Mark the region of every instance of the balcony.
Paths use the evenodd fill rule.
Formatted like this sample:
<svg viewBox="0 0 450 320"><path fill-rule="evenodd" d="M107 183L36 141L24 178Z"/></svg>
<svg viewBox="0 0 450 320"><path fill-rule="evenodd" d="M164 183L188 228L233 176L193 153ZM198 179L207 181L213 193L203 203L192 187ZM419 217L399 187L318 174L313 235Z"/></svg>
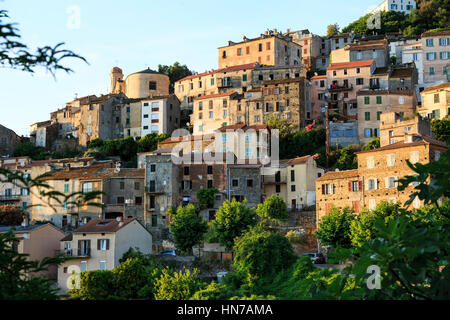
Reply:
<svg viewBox="0 0 450 320"><path fill-rule="evenodd" d="M0 195L0 201L20 201L21 197L21 195Z"/></svg>
<svg viewBox="0 0 450 320"><path fill-rule="evenodd" d="M342 86L336 85L331 85L328 87L328 91L331 92L336 92L349 91L353 90L353 86L351 85L346 85Z"/></svg>
<svg viewBox="0 0 450 320"><path fill-rule="evenodd" d="M219 88L231 88L233 87L232 83L231 78L226 78L222 79L218 79L217 86Z"/></svg>
<svg viewBox="0 0 450 320"><path fill-rule="evenodd" d="M76 249L56 250L55 249L55 254L63 254L64 256L78 258L87 258L91 257L91 248L86 248L84 249L79 249L81 250Z"/></svg>
<svg viewBox="0 0 450 320"><path fill-rule="evenodd" d="M146 186L145 188L145 192L147 193L154 194L164 194L164 191L158 190L157 188L153 187Z"/></svg>

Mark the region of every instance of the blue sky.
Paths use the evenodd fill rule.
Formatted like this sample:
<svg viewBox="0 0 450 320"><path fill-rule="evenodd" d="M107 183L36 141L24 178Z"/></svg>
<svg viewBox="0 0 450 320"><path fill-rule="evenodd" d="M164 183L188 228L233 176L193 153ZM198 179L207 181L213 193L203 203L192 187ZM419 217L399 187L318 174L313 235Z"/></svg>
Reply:
<svg viewBox="0 0 450 320"><path fill-rule="evenodd" d="M343 27L366 13L368 9L382 1L374 0L332 0L312 1L299 0L259 1L149 0L98 0L92 1L78 0L46 0L42 1L22 0L0 0L0 8L8 9L11 21L18 22L23 41L31 48L64 42L68 48L87 58L89 65L75 60L67 60L65 64L75 70L73 74L57 73L56 79L41 69L33 75L18 70L0 69L0 124L12 129L19 135L29 135L29 124L49 119L49 113L64 106L66 101L71 101L75 95L104 94L109 91L109 73L113 66L121 67L125 75L147 68L157 69L158 64L170 64L177 61L198 72L217 68L217 48L227 44L227 40L240 41L243 35L254 38L266 30L275 28L284 31L288 28L292 30L307 29L316 34L325 34L327 25L336 22ZM80 20L75 19L78 11Z"/></svg>

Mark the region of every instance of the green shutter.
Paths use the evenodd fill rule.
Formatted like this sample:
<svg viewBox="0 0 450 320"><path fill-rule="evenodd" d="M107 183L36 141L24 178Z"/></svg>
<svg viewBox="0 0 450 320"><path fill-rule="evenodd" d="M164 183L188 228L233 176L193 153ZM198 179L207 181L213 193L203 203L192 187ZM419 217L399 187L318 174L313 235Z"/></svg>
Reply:
<svg viewBox="0 0 450 320"><path fill-rule="evenodd" d="M439 46L442 46L442 40L443 39L439 38Z"/></svg>
<svg viewBox="0 0 450 320"><path fill-rule="evenodd" d="M377 120L380 120L380 115L383 113L381 112L377 112Z"/></svg>
<svg viewBox="0 0 450 320"><path fill-rule="evenodd" d="M214 78L211 78L211 85L214 86Z"/></svg>
<svg viewBox="0 0 450 320"><path fill-rule="evenodd" d="M376 99L377 104L381 104L382 102L382 97L381 96L377 96Z"/></svg>
<svg viewBox="0 0 450 320"><path fill-rule="evenodd" d="M368 121L370 120L370 112L365 112L365 120Z"/></svg>
<svg viewBox="0 0 450 320"><path fill-rule="evenodd" d="M247 74L243 74L243 81L247 81Z"/></svg>
<svg viewBox="0 0 450 320"><path fill-rule="evenodd" d="M364 98L365 104L370 104L370 97L366 97Z"/></svg>

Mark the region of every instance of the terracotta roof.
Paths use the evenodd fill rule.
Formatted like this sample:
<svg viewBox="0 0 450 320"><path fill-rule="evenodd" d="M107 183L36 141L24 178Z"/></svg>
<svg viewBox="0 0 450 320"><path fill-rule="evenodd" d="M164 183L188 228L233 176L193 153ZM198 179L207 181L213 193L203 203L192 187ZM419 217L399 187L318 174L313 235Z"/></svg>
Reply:
<svg viewBox="0 0 450 320"><path fill-rule="evenodd" d="M387 67L382 67L380 68L376 68L374 72L373 71L373 75L380 75L389 74L389 68Z"/></svg>
<svg viewBox="0 0 450 320"><path fill-rule="evenodd" d="M359 175L358 170L359 169L352 169L354 170L336 171L331 171L326 173L321 177L316 180L317 181L330 180L346 178L354 177Z"/></svg>
<svg viewBox="0 0 450 320"><path fill-rule="evenodd" d="M122 226L117 220L113 219L106 219L102 220L100 219L96 219L92 220L86 224L75 230L73 233L98 233L113 232L117 232L117 231L136 219L133 218L124 219Z"/></svg>
<svg viewBox="0 0 450 320"><path fill-rule="evenodd" d="M152 100L156 100L167 99L172 97L176 97L175 94L171 94L167 95L155 96L151 96L144 98L140 99L141 101Z"/></svg>
<svg viewBox="0 0 450 320"><path fill-rule="evenodd" d="M212 75L218 73L230 72L243 70L250 69L254 69L257 64L255 63L250 63L248 64L238 65L224 68L215 70L208 71L203 73L191 75L183 78L175 82L179 82L197 78L200 77L208 75Z"/></svg>
<svg viewBox="0 0 450 320"><path fill-rule="evenodd" d="M206 134L204 135L192 135L177 137L171 137L164 140L160 142L160 144L177 142L188 141L208 140L213 139L215 138L214 134Z"/></svg>
<svg viewBox="0 0 450 320"><path fill-rule="evenodd" d="M306 163L311 156L309 155L305 156L299 157L296 158L290 159L286 162L286 165L294 165L299 164Z"/></svg>
<svg viewBox="0 0 450 320"><path fill-rule="evenodd" d="M318 75L311 78L312 79L322 79L327 77L327 75Z"/></svg>
<svg viewBox="0 0 450 320"><path fill-rule="evenodd" d="M50 180L54 180L77 179L81 179L85 177L89 177L97 171L103 168L107 167L111 167L111 161L106 163L101 163L93 164L89 167L85 167L67 168L48 172L40 179L45 181Z"/></svg>
<svg viewBox="0 0 450 320"><path fill-rule="evenodd" d="M247 92L259 92L263 89L261 87L257 87L257 88L248 89Z"/></svg>
<svg viewBox="0 0 450 320"><path fill-rule="evenodd" d="M340 69L347 68L364 67L368 67L372 65L375 61L376 60L371 60L355 61L351 62L335 63L330 65L327 69L328 70Z"/></svg>
<svg viewBox="0 0 450 320"><path fill-rule="evenodd" d="M387 45L383 44L364 45L352 44L349 45L349 50L352 51L370 50L381 49L386 49Z"/></svg>
<svg viewBox="0 0 450 320"><path fill-rule="evenodd" d="M412 77L414 69L412 68L395 68L391 74L390 77L393 78L403 78Z"/></svg>
<svg viewBox="0 0 450 320"><path fill-rule="evenodd" d="M68 235L61 239L60 241L72 241L73 239L73 235L72 233Z"/></svg>
<svg viewBox="0 0 450 320"><path fill-rule="evenodd" d="M265 81L264 80L263 85L270 85L286 83L300 82L305 79L303 78L305 77L301 77L299 78L294 78L278 80L273 80Z"/></svg>
<svg viewBox="0 0 450 320"><path fill-rule="evenodd" d="M373 90L363 89L365 90L361 90L357 91L357 95L402 95L411 96L415 94L415 90Z"/></svg>
<svg viewBox="0 0 450 320"><path fill-rule="evenodd" d="M116 168L99 168L96 172L84 175L79 180L101 180L107 178L140 178L144 179L145 175L145 169L127 168L122 168L118 172Z"/></svg>
<svg viewBox="0 0 450 320"><path fill-rule="evenodd" d="M251 129L255 130L259 130L270 129L268 125L266 124L257 125L253 125L249 126L244 123L241 122L233 125L224 126L216 130L217 131L221 132L225 132L228 130L238 130L240 129L244 131L251 130Z"/></svg>
<svg viewBox="0 0 450 320"><path fill-rule="evenodd" d="M422 92L426 92L440 89L449 88L450 86L450 82L447 82L447 83L431 86L423 90Z"/></svg>
<svg viewBox="0 0 450 320"><path fill-rule="evenodd" d="M196 98L193 99L195 100L200 100L214 98L230 96L236 93L235 91L231 91L233 92L221 93L213 94L201 96Z"/></svg>
<svg viewBox="0 0 450 320"><path fill-rule="evenodd" d="M415 137L419 137L420 140L413 142L399 142L385 146L380 148L363 151L357 152L354 153L356 154L360 154L374 152L388 150L402 148L415 146L422 145L427 145L429 144L441 147L447 148L447 145L445 143L430 137L426 136L417 136Z"/></svg>
<svg viewBox="0 0 450 320"><path fill-rule="evenodd" d="M412 45L416 46L420 46L423 44L420 42L417 42L413 43L408 43L398 45L400 46L414 46Z"/></svg>
<svg viewBox="0 0 450 320"><path fill-rule="evenodd" d="M450 28L449 30L435 31L429 31L425 32L422 34L422 38L426 37L443 36L450 35Z"/></svg>

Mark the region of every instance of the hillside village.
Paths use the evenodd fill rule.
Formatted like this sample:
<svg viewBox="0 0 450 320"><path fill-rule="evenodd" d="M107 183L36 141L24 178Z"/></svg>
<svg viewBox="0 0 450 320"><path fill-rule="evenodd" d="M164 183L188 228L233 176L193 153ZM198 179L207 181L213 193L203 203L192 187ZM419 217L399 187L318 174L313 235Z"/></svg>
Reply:
<svg viewBox="0 0 450 320"><path fill-rule="evenodd" d="M370 34L339 33L331 36L316 35L307 30L274 30L217 44L218 64L206 72L192 74L172 82L168 75L149 69L137 71L114 66L110 72L110 91L99 96L94 94L76 98L30 126L30 137L19 137L2 122L0 135L0 173L15 172L18 176L0 181L0 206L15 208L24 215L18 225L0 225L0 233L12 230L21 240L14 244L17 250L36 260L62 253L75 259L48 270L46 274L55 279L61 292L69 290L67 283L73 271L111 270L120 265L122 256L132 248L138 248L143 254L174 253L183 262L183 256L211 257L223 264L216 271L227 271L225 261L233 259L232 250L217 241L200 241L185 255L170 229L178 208L194 205L201 220L211 224L225 202L234 200L255 209L268 199L281 198L286 206L287 218L281 219L277 226L283 233L294 232L305 237L306 241L294 246L296 254L327 251L314 234L323 218L334 208L351 208L356 215L364 210L375 210L382 201L404 204L416 190L413 184L400 191L397 180L414 173L406 162L426 164L437 160L449 148L432 130L432 120L450 120L450 30L424 31L420 37L406 37L402 33ZM289 128L290 132L324 132L323 151L283 158L277 147L283 148L283 128ZM79 151L76 157L37 159L32 155L15 155L16 148L25 143L52 154L74 149ZM343 171L331 163L332 155L347 147L354 151L354 167ZM35 191L26 182L37 179L59 194L46 199L37 185ZM128 150L126 146L139 144L147 135L156 141L151 147ZM108 143L124 141L114 156L101 153ZM395 2L385 0L375 11L400 10ZM97 191L99 196L88 203L79 203L77 196ZM417 196L410 207L417 210L425 205ZM409 1L401 10L405 12L415 9L415 1Z"/></svg>

